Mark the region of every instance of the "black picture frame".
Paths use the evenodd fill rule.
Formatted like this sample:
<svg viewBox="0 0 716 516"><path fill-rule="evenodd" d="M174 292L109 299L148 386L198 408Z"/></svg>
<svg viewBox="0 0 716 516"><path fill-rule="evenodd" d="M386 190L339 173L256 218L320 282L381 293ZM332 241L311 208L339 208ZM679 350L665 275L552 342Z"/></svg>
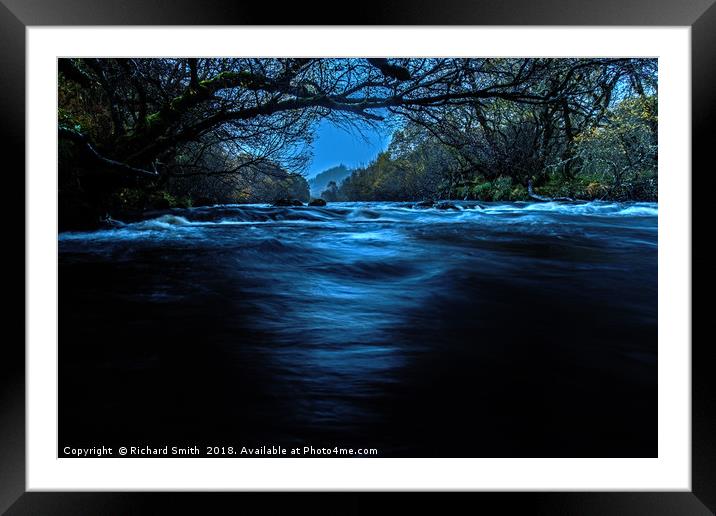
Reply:
<svg viewBox="0 0 716 516"><path fill-rule="evenodd" d="M712 165L707 154L713 142L716 107L716 0L511 0L478 2L467 0L402 0L361 2L360 8L344 11L315 3L280 4L279 8L269 10L263 2L174 0L0 0L0 100L2 157L12 194L6 195L24 204L24 196L25 138L25 28L38 25L322 25L562 25L691 26L692 120L692 171L692 206L707 205L697 200L709 191L702 178ZM36 514L137 514L189 512L207 514L216 503L245 507L259 504L262 512L270 514L285 508L353 514L382 505L384 495L372 493L323 493L318 504L314 494L182 493L113 493L25 492L25 342L16 333L24 316L25 303L5 295L8 317L0 362L0 508L9 515ZM401 499L405 513L413 506L445 512L446 504L467 503L476 509L490 509L490 513L523 512L534 514L665 514L682 515L713 514L716 509L716 406L712 376L713 354L707 341L692 338L692 492L468 493L451 497L419 495ZM6 232L17 239L5 241L6 277L19 277L16 271L25 266L24 229L17 220L24 206L6 212ZM695 258L692 238L692 272L703 268ZM700 220L692 214L692 236ZM694 188L693 180L697 175L699 188Z"/></svg>

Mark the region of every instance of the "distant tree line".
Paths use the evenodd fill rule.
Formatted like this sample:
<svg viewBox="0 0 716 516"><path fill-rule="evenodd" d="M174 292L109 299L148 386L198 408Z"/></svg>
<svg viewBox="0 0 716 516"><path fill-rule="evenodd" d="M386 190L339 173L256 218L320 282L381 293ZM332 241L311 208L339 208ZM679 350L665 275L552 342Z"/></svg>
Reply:
<svg viewBox="0 0 716 516"><path fill-rule="evenodd" d="M335 166L327 169L317 174L312 178L309 181L310 190L312 195L319 197L324 190L329 187L330 183L336 184L340 182L351 174L352 170L342 164Z"/></svg>
<svg viewBox="0 0 716 516"><path fill-rule="evenodd" d="M473 146L457 147L446 142L421 125L411 122L395 133L388 149L367 166L359 169L342 182L329 184L322 195L326 200L343 201L449 199L473 199L490 201L531 199L528 188L530 182L546 196L578 199L657 200L657 100L656 93L622 99L606 112L597 123L584 127L569 139L552 136L557 142L545 137L544 130L528 121L510 122L492 134L481 126L464 129L461 138L482 142Z"/></svg>
<svg viewBox="0 0 716 516"><path fill-rule="evenodd" d="M509 178L513 184L524 186L529 179L542 186L556 173L571 181L591 169L596 175L611 169L613 192L627 192L636 169L646 175L656 154L656 59L493 59L489 58L307 59L176 59L59 59L58 108L60 215L69 225L102 217L135 199L201 197L210 184L226 186L215 198L238 197L233 185L279 170L288 177L303 170L310 157L314 129L321 118L348 129L387 123L399 128L388 155L377 160L382 166L401 171L406 159L425 166L440 163L439 173L433 169L422 178L380 179L384 183L404 182L414 196L430 194L455 196L460 188L474 189L477 182ZM382 196L394 186L374 188ZM641 145L648 139L651 151ZM621 147L628 155L616 155ZM409 194L394 189L402 198Z"/></svg>

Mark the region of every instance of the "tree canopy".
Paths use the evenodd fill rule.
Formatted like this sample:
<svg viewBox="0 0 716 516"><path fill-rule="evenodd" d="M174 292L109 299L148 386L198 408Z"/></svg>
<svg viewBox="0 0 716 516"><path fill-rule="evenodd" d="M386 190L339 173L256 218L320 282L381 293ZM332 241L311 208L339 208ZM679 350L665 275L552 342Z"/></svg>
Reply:
<svg viewBox="0 0 716 516"><path fill-rule="evenodd" d="M625 142L632 137L655 144L655 111L645 119L617 107L628 99L655 107L657 86L656 59L600 58L549 59L545 58L348 58L102 59L59 59L59 115L61 193L104 211L122 188L160 189L213 177L236 177L245 172L282 169L285 173L301 173L310 158L314 129L321 118L358 132L367 124L391 124L396 130L389 153L392 158L425 151L426 140L440 148L420 165L433 168L435 160L449 163L454 188L479 175L490 180L508 176L517 184L544 182L550 169L572 178L587 162L624 170L637 167L594 150L600 141L614 149L612 138L620 138L631 160L635 144ZM621 116L623 128L608 135L602 132ZM647 167L652 158L642 152L638 167ZM447 179L424 177L422 183ZM629 133L628 125L643 124ZM409 195L419 195L423 185Z"/></svg>

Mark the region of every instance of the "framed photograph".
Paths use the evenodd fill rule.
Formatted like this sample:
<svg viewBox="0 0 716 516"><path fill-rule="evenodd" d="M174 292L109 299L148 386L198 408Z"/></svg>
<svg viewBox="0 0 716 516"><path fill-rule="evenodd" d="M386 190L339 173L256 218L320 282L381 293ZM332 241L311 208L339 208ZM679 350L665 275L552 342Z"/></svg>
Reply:
<svg viewBox="0 0 716 516"><path fill-rule="evenodd" d="M16 174L11 198L24 199L25 341L8 339L2 423L2 506L10 514L145 513L206 511L218 499L265 504L246 492L335 491L333 506L351 514L371 503L371 491L469 492L476 507L547 514L712 514L716 507L710 355L692 332L692 206L696 206L692 169L705 166L715 101L712 94L716 12L710 1L656 6L645 2L506 2L496 6L454 1L366 7L349 23L288 8L270 17L258 6L147 2L1 2L4 134ZM315 505L315 498L295 495L270 498L275 510ZM414 500L423 509L444 499Z"/></svg>

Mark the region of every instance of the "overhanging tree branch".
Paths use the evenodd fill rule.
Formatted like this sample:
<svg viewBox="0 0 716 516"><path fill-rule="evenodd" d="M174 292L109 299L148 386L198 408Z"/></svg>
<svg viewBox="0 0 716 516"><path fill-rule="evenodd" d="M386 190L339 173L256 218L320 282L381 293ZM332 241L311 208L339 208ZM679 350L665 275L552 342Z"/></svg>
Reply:
<svg viewBox="0 0 716 516"><path fill-rule="evenodd" d="M86 135L65 127L60 126L58 129L58 136L74 142L84 148L87 155L99 165L107 169L126 174L132 175L136 175L144 177L159 177L159 173L155 170L151 171L134 167L122 162L108 158L99 153L90 143Z"/></svg>

